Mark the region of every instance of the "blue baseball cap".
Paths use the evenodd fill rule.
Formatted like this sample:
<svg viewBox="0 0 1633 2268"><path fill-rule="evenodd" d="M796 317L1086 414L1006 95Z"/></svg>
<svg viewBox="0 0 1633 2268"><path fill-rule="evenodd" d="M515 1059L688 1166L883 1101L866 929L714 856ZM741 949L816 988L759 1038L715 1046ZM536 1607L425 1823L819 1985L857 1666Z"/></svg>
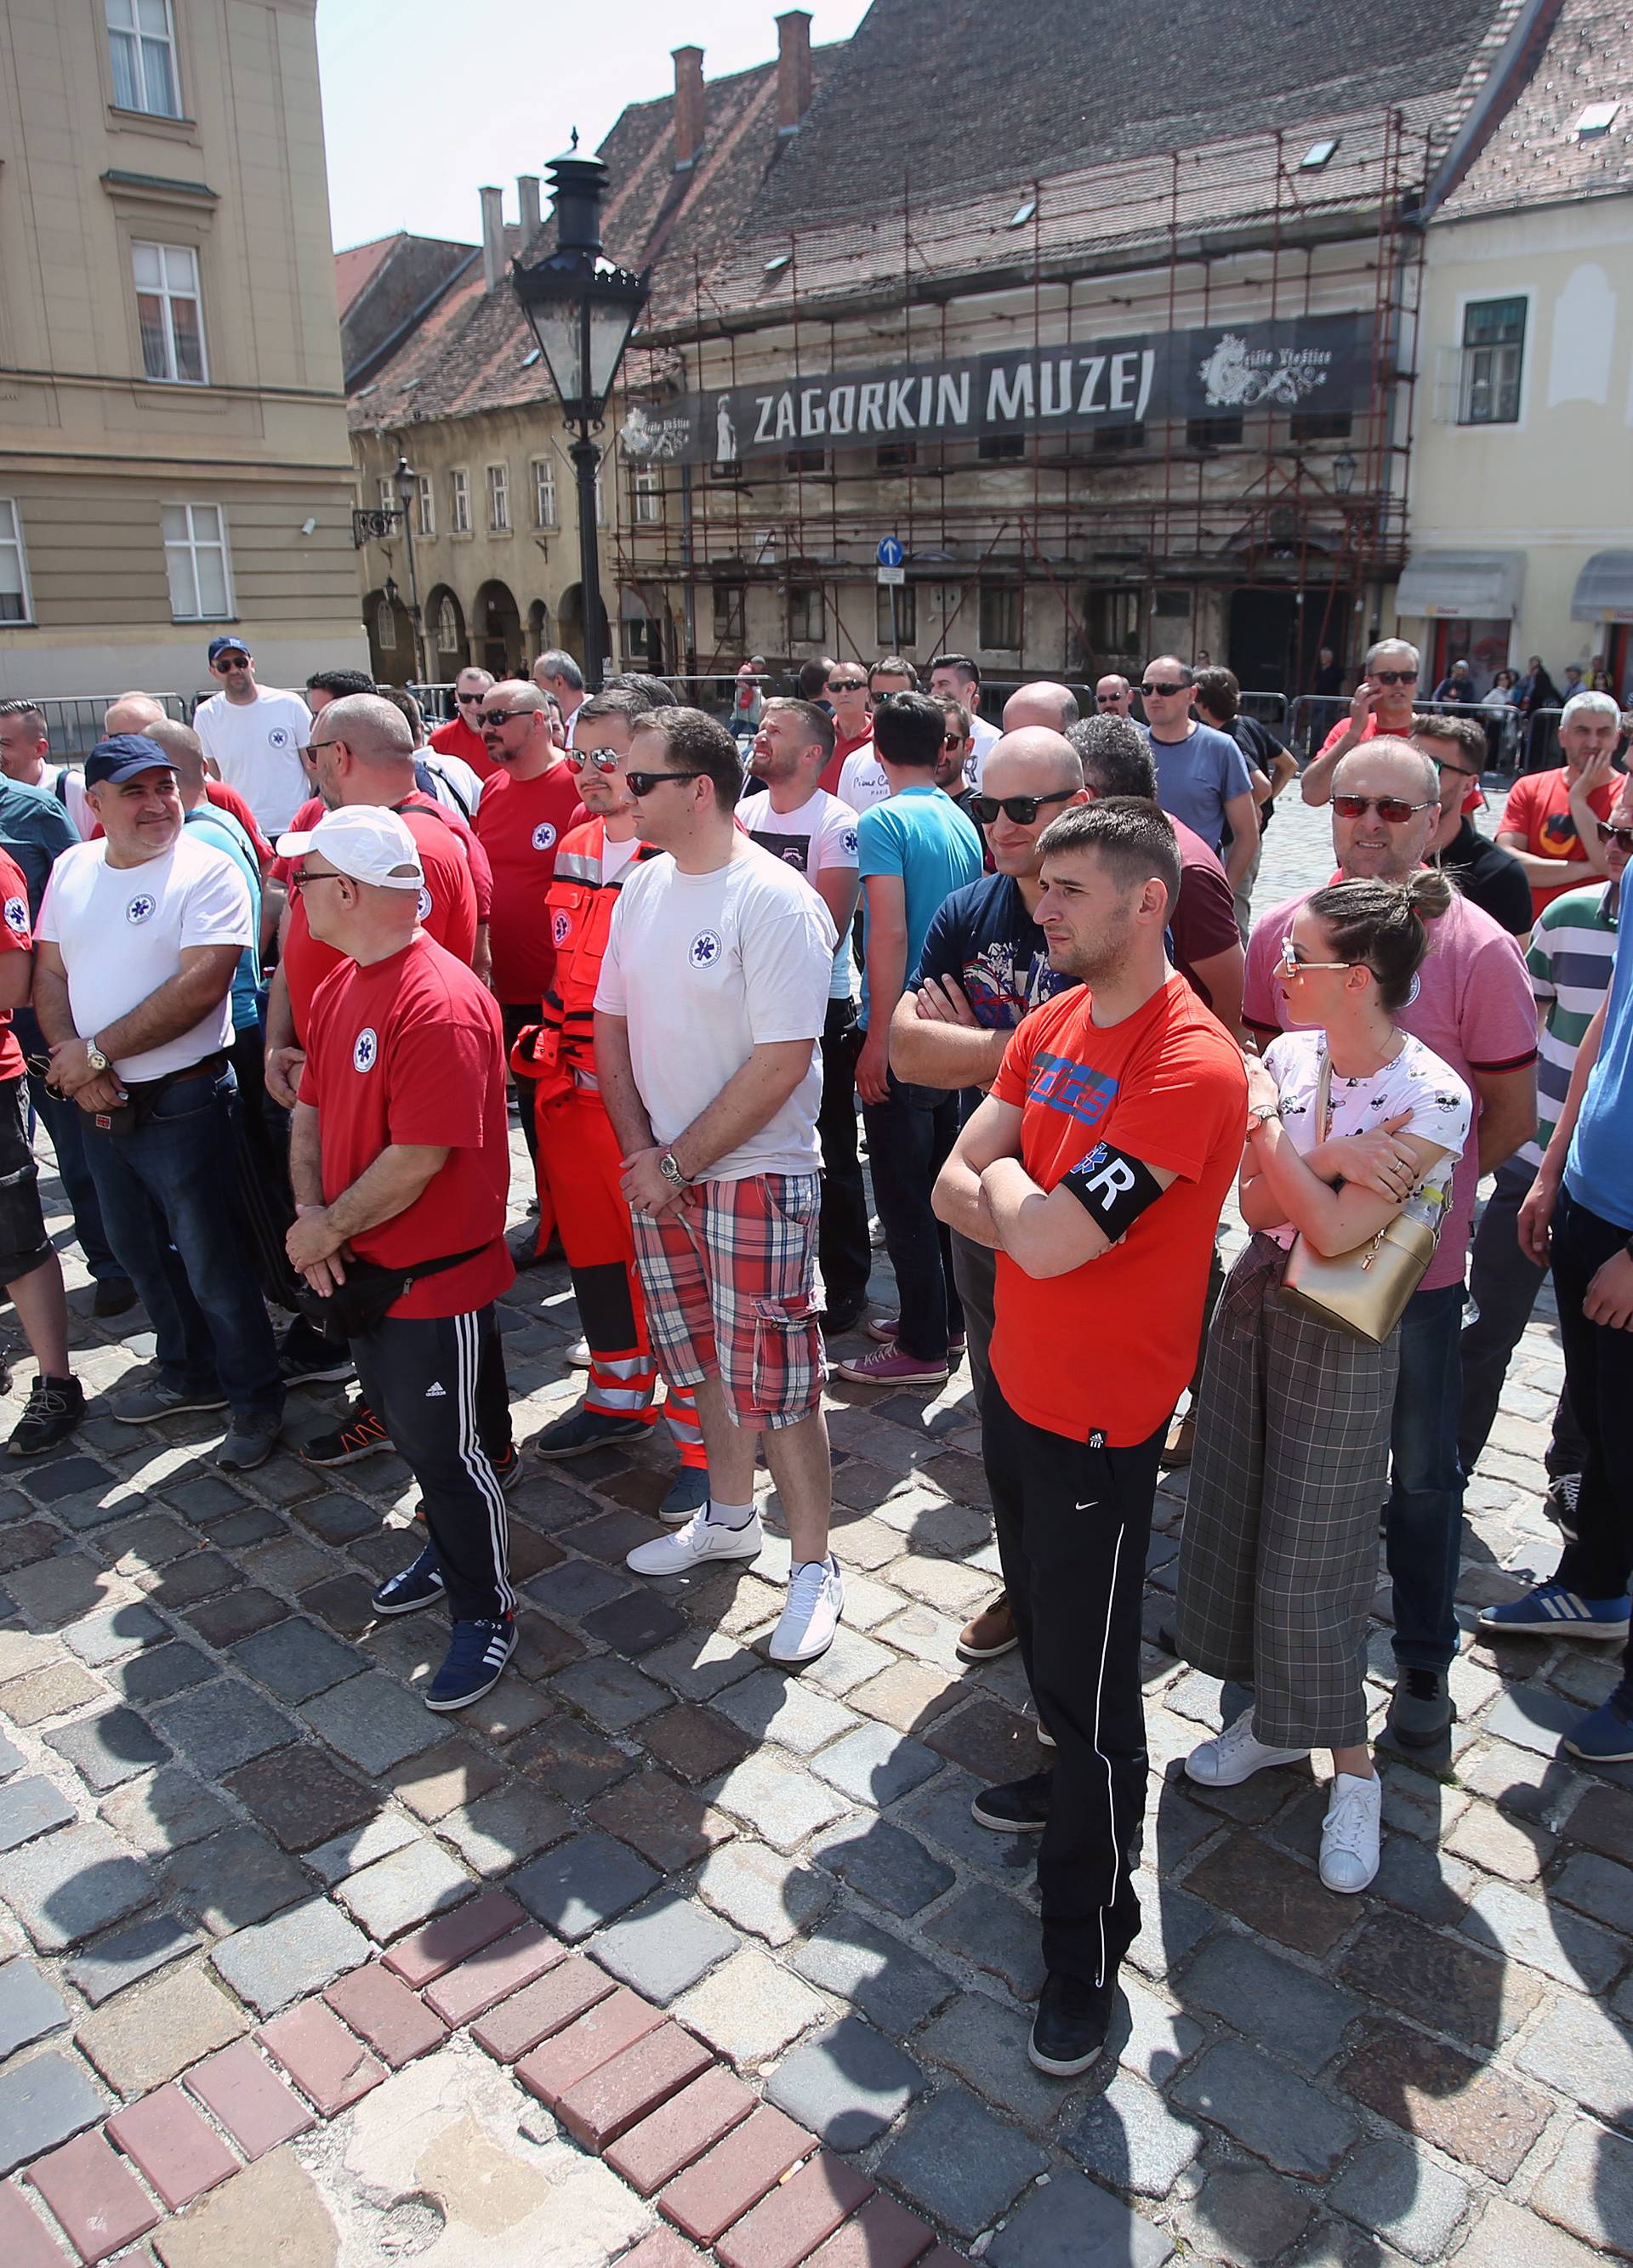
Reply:
<svg viewBox="0 0 1633 2268"><path fill-rule="evenodd" d="M224 635L211 641L208 650L208 663L212 667L220 657L225 652L238 652L249 659L249 650L245 641L236 636Z"/></svg>
<svg viewBox="0 0 1633 2268"><path fill-rule="evenodd" d="M87 758L83 770L85 786L106 783L119 784L149 770L174 770L172 760L156 741L140 733L115 734L98 743Z"/></svg>

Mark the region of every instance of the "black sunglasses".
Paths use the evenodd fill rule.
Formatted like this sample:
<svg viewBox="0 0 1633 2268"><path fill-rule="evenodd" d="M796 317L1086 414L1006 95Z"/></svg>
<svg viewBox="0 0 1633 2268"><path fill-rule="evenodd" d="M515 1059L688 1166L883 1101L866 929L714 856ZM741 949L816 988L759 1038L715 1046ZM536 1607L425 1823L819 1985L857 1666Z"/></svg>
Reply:
<svg viewBox="0 0 1633 2268"><path fill-rule="evenodd" d="M479 706L486 696L470 692L455 696L458 703L462 705L476 704Z"/></svg>
<svg viewBox="0 0 1633 2268"><path fill-rule="evenodd" d="M230 657L222 655L213 666L218 674L233 671L248 669L250 666L248 658L244 656Z"/></svg>
<svg viewBox="0 0 1633 2268"><path fill-rule="evenodd" d="M643 798L659 784L666 781L691 781L708 775L698 770L654 772L633 770L624 774L625 783L631 793L638 799Z"/></svg>
<svg viewBox="0 0 1633 2268"><path fill-rule="evenodd" d="M500 711L488 711L484 710L482 721L484 725L501 725L506 722L511 721L519 716L538 713L531 711L525 711L514 710Z"/></svg>
<svg viewBox="0 0 1633 2268"><path fill-rule="evenodd" d="M604 774L616 771L619 760L616 752L608 748L584 749L570 748L565 752L565 761L571 769L580 771L587 763Z"/></svg>
<svg viewBox="0 0 1633 2268"><path fill-rule="evenodd" d="M1001 812L1013 824L1025 826L1032 824L1043 806L1069 800L1077 790L1054 792L1040 797L1014 796L1001 799L979 794L971 796L966 807L983 827L994 824Z"/></svg>
<svg viewBox="0 0 1633 2268"><path fill-rule="evenodd" d="M1154 696L1168 698L1191 693L1193 688L1182 684L1143 683L1139 689L1143 697L1149 698Z"/></svg>
<svg viewBox="0 0 1633 2268"><path fill-rule="evenodd" d="M856 680L854 681L825 681L825 689L831 693L842 693L855 690L866 690L868 680Z"/></svg>
<svg viewBox="0 0 1633 2268"><path fill-rule="evenodd" d="M1607 847L1613 843L1625 853L1633 856L1633 827L1616 826L1600 820L1596 824L1600 843Z"/></svg>
<svg viewBox="0 0 1633 2268"><path fill-rule="evenodd" d="M1371 681L1376 684L1392 686L1416 683L1419 674L1417 670L1390 671L1378 670L1371 673Z"/></svg>

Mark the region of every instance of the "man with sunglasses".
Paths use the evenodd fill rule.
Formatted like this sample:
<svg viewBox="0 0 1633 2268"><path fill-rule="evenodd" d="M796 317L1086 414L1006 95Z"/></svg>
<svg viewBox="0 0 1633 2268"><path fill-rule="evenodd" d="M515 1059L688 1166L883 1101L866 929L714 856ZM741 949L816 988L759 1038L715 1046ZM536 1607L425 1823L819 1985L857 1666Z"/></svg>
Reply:
<svg viewBox="0 0 1633 2268"><path fill-rule="evenodd" d="M220 778L237 790L248 804L261 829L270 838L286 827L308 792L299 751L309 740L312 720L307 703L298 693L261 688L255 678L253 658L244 642L232 634L213 638L208 648L208 666L222 689L197 704L192 725Z"/></svg>
<svg viewBox="0 0 1633 2268"><path fill-rule="evenodd" d="M1331 800L1333 776L1338 762L1364 743L1379 735L1407 739L1411 733L1421 667L1420 650L1405 640L1390 637L1373 644L1365 656L1363 674L1352 696L1349 714L1329 731L1318 751L1300 777L1300 793L1304 803L1319 807Z"/></svg>
<svg viewBox="0 0 1633 2268"><path fill-rule="evenodd" d="M979 714L981 680L979 666L970 656L946 652L935 658L928 667L928 689L933 697L950 696L962 703L969 718L972 749L966 763L965 785L979 787L985 761L1002 734Z"/></svg>
<svg viewBox="0 0 1633 2268"><path fill-rule="evenodd" d="M1524 774L1511 785L1496 839L1521 860L1530 883L1536 914L1564 890L1603 880L1607 863L1596 823L1607 818L1621 786L1615 759L1622 729L1620 705L1608 693L1582 692L1567 703L1561 717L1557 739L1565 763L1550 770Z"/></svg>
<svg viewBox="0 0 1633 2268"><path fill-rule="evenodd" d="M1411 740L1436 766L1439 782L1439 819L1430 849L1434 862L1452 876L1465 897L1491 916L1508 932L1523 941L1529 936L1533 920L1530 884L1519 860L1478 831L1470 814L1484 800L1479 792L1486 750L1485 730L1477 718L1430 713L1415 720Z"/></svg>
<svg viewBox="0 0 1633 2268"><path fill-rule="evenodd" d="M1094 689L1097 714L1112 715L1127 718L1132 718L1133 688L1128 679L1119 674L1111 673L1098 680Z"/></svg>
<svg viewBox="0 0 1633 2268"><path fill-rule="evenodd" d="M1393 1587L1393 1646L1399 1674L1388 1721L1393 1737L1408 1748L1435 1748L1447 1736L1453 1713L1446 1675L1459 1646L1454 1603L1459 1570L1464 1475L1459 1461L1459 1337L1476 1187L1533 1133L1535 1116L1536 1010L1518 945L1489 916L1454 892L1450 909L1433 922L1416 991L1396 1020L1452 1067L1477 1098L1476 1133L1458 1164L1436 1254L1404 1314L1392 1439L1392 1489L1387 1513L1387 1559ZM1441 817L1438 779L1430 758L1401 739L1378 735L1344 757L1333 777L1333 837L1341 878L1401 881L1425 862ZM1304 893L1265 914L1254 926L1248 949L1243 1017L1261 1043L1282 1031L1285 1004L1275 971ZM1322 1170L1393 1196L1410 1153L1390 1128L1321 1146Z"/></svg>
<svg viewBox="0 0 1633 2268"><path fill-rule="evenodd" d="M824 688L832 715L835 733L834 749L817 784L825 793L839 794L842 772L849 759L868 746L872 739L871 707L867 671L857 662L838 661L830 667Z"/></svg>
<svg viewBox="0 0 1633 2268"><path fill-rule="evenodd" d="M1147 665L1140 688L1162 808L1193 828L1222 859L1234 893L1242 887L1260 842L1258 808L1246 759L1232 737L1205 724L1192 714L1195 672L1172 656L1161 656Z"/></svg>
<svg viewBox="0 0 1633 2268"><path fill-rule="evenodd" d="M495 681L490 672L472 666L459 671L454 682L454 715L431 733L429 744L435 752L460 757L484 782L496 769L495 760L489 755L480 720L485 697Z"/></svg>

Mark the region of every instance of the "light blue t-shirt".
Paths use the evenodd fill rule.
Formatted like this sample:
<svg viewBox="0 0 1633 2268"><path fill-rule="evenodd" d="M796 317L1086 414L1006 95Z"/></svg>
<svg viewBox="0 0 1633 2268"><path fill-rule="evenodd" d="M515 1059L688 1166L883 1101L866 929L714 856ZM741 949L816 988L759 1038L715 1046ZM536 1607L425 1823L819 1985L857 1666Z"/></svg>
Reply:
<svg viewBox="0 0 1633 2268"><path fill-rule="evenodd" d="M1197 722L1186 740L1166 743L1149 734L1149 745L1157 774L1159 804L1167 814L1191 827L1217 853L1225 834L1224 804L1235 796L1252 793L1252 779L1244 755L1233 737Z"/></svg>
<svg viewBox="0 0 1633 2268"><path fill-rule="evenodd" d="M1629 925L1624 922L1619 928L1603 1035L1569 1152L1564 1178L1569 1194L1586 1209L1620 1228L1633 1233L1633 1144L1629 1129L1629 1105L1633 1105L1633 946L1629 944Z"/></svg>
<svg viewBox="0 0 1633 2268"><path fill-rule="evenodd" d="M979 835L964 813L937 787L927 785L905 789L862 813L858 822L858 865L864 887L868 877L899 875L904 884L907 939L904 976L917 967L932 917L950 893L980 878L984 861ZM865 1030L870 1012L867 963L868 927L865 924L863 974L860 1024Z"/></svg>
<svg viewBox="0 0 1633 2268"><path fill-rule="evenodd" d="M261 914L262 884L259 868L247 835L231 814L205 802L186 814L186 823L203 839L229 856L244 876L250 891L252 917L258 937ZM258 946L253 943L241 952L231 989L233 1023L235 1035L252 1029L262 1020L262 978Z"/></svg>

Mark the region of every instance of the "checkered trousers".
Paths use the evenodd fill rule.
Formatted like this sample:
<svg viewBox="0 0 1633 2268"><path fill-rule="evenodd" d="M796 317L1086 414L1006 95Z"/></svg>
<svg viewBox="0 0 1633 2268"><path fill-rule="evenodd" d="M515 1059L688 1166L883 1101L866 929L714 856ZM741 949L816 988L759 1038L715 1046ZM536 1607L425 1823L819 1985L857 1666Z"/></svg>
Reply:
<svg viewBox="0 0 1633 2268"><path fill-rule="evenodd" d="M1278 1297L1287 1255L1268 1235L1255 1235L1230 1270L1209 1333L1187 1491L1179 1570L1177 1625L1179 1653L1206 1673L1254 1686L1256 1736L1270 1746L1287 1748L1355 1746L1367 1737L1363 1681L1367 1622L1376 1577L1380 1508L1387 1494L1391 1424L1399 1357L1399 1332L1381 1349L1353 1339L1298 1312Z"/></svg>
<svg viewBox="0 0 1633 2268"><path fill-rule="evenodd" d="M817 1175L770 1175L693 1183L685 1203L656 1218L638 1211L631 1216L653 1350L670 1386L693 1387L718 1371L734 1422L750 1431L791 1427L818 1406L826 1374L815 1292L820 1183Z"/></svg>

